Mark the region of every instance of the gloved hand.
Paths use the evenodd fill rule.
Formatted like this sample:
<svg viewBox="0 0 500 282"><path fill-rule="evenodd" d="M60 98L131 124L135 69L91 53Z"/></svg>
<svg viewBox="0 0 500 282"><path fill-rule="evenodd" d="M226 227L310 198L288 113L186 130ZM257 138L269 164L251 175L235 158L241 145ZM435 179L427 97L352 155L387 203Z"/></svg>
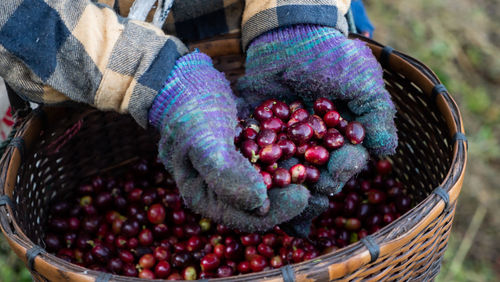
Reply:
<svg viewBox="0 0 500 282"><path fill-rule="evenodd" d="M311 188L314 195L311 199L311 204L301 215L290 222L284 229L301 236L308 235L311 220L328 207L327 195L340 191L344 184L364 167L369 157L366 147L373 154L382 156L394 154L397 144L396 128L394 124L395 108L384 85L382 69L368 47L358 40L349 40L336 29L314 25L298 25L274 30L262 35L254 40L247 51L246 75L237 82L239 91L248 104L255 105L262 101L271 97L287 101L291 101L301 97L306 103L311 102L320 97L345 101L360 123L365 127L366 135L362 145L345 145L331 154L326 170L322 171L320 181Z"/></svg>
<svg viewBox="0 0 500 282"><path fill-rule="evenodd" d="M161 134L159 145L159 157L173 176L186 206L196 212L228 227L250 232L265 231L282 222L287 221L301 213L306 206L310 193L304 186L294 185L267 194L267 189L260 174L255 170L249 161L236 151L234 143L237 122L236 107L232 92L224 75L213 68L211 59L203 53L195 52L178 59L161 92L157 95L149 112L150 124L158 128Z"/></svg>

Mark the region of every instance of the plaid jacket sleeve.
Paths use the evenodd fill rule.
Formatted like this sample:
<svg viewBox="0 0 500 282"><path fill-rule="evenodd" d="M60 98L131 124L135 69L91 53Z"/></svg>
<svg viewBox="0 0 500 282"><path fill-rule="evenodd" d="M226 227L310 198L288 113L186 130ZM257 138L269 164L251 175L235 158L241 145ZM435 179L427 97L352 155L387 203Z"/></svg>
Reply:
<svg viewBox="0 0 500 282"><path fill-rule="evenodd" d="M345 16L350 6L350 0L247 0L245 4L245 8L242 19L242 44L245 49L250 41L260 35L275 28L297 24L317 24L336 28L347 35L348 26Z"/></svg>
<svg viewBox="0 0 500 282"><path fill-rule="evenodd" d="M187 49L177 38L165 35L163 31L143 22L130 20L120 17L109 6L94 3L89 0L0 0L0 74L14 90L31 101L42 103L52 103L61 102L69 99L89 104L104 110L114 110L124 113L129 113L143 126L147 126L147 112L154 98L161 88L177 58L187 53Z"/></svg>

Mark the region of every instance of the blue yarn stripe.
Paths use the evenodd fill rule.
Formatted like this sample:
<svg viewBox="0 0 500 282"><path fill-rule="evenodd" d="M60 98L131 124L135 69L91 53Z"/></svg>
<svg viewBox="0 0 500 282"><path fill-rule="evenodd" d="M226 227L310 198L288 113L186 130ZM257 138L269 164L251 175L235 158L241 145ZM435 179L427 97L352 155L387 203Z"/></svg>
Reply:
<svg viewBox="0 0 500 282"><path fill-rule="evenodd" d="M260 62L261 65L265 65L272 66L276 71L270 73L277 73L281 71L287 63L287 60L281 59L280 61L279 56L275 56L275 59L270 57L269 61ZM287 72L292 72L296 70L301 69L310 65L315 62L316 57L314 60L310 60L301 64L298 64L292 67L287 68ZM324 57L336 52L346 44L342 44L334 48L330 49L326 52L321 53L320 57ZM254 78L257 79L269 76L269 73L264 72L260 72L253 75ZM344 56L350 55L354 55L357 50L358 49L354 49ZM341 60L339 59L333 64L325 67L324 69L333 67L335 65ZM309 54L303 53L301 57L294 57L298 59L300 58L307 57L304 55L311 55ZM300 55L300 52L296 53ZM289 56L295 56L294 54ZM341 58L345 60L345 57Z"/></svg>
<svg viewBox="0 0 500 282"><path fill-rule="evenodd" d="M292 57L297 60L305 57L312 54L309 52L322 43L335 37L326 37L319 39L315 41L309 41L300 44L292 50L296 52L287 52L286 57ZM260 59L255 59L251 61L250 67L255 66L263 66L261 65L269 66L273 66L274 69L280 70L287 64L287 60L283 60L286 58L280 58L281 54L270 54L266 56L260 55L257 57ZM327 55L335 52L339 50L349 43L345 41L333 48L331 48L323 55ZM273 44L280 46L287 46L280 43L268 43ZM306 44L308 42L307 48L299 48ZM255 58L255 55L249 54L253 58ZM275 63L277 64L271 64L271 62Z"/></svg>

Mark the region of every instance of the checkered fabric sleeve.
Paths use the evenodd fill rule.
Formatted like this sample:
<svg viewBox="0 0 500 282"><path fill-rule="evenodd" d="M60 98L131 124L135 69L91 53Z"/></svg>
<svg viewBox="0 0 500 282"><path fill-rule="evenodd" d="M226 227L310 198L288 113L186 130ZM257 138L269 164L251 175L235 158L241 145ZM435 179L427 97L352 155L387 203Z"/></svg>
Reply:
<svg viewBox="0 0 500 282"><path fill-rule="evenodd" d="M345 16L351 4L351 0L231 0L176 0L164 26L167 32L187 41L194 41L225 33L238 32L241 26L243 47L247 46L250 41L259 35L275 28L297 24L317 24L336 28L347 35L347 23ZM115 0L100 0L114 3L115 7L118 6L121 14L128 12L131 0L120 0L118 4ZM153 13L149 13L151 19Z"/></svg>
<svg viewBox="0 0 500 282"><path fill-rule="evenodd" d="M268 31L281 27L299 24L316 24L335 28L339 30L347 36L348 26L345 16L350 7L351 0L247 0L242 19L242 44L245 49L252 39Z"/></svg>
<svg viewBox="0 0 500 282"><path fill-rule="evenodd" d="M125 19L116 14L126 17L134 0L0 0L0 73L14 90L34 102L43 103L54 103L71 100L87 103L102 109L130 113L144 127L147 122L147 111L174 64L175 60L187 52L186 47L175 37L166 35L160 30L143 22ZM241 26L243 46L247 46L250 41L261 34L278 27L308 23L336 27L346 34L347 26L344 16L350 6L350 0L246 0L176 0L163 28L167 33L189 42L221 34L239 31ZM152 19L154 8L150 13L148 19Z"/></svg>
<svg viewBox="0 0 500 282"><path fill-rule="evenodd" d="M163 31L149 24L120 17L110 6L97 3L87 0L0 0L0 75L18 93L35 102L44 103L53 103L72 100L93 105L100 109L129 113L143 126L147 126L147 114L153 100L163 85L177 59L187 53L187 49L176 37L165 35Z"/></svg>

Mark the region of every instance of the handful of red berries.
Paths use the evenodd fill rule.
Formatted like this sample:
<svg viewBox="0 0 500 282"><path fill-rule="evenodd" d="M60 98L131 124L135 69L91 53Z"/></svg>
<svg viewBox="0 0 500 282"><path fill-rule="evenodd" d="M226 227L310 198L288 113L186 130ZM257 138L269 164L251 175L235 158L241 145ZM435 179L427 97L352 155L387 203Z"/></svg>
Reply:
<svg viewBox="0 0 500 282"><path fill-rule="evenodd" d="M239 133L235 140L237 146L243 155L249 159L260 172L268 189L275 187L284 187L290 184L314 183L318 181L320 176L320 168L328 162L331 151L341 148L346 141L355 144L361 144L365 135L364 127L357 121L348 122L337 112L333 102L325 98L319 98L314 103L313 109L314 113L309 113L305 108L303 103L299 101L294 102L289 105L283 102L274 99L266 100L255 109L253 116L239 123ZM279 162L287 160L294 157L305 162L296 164L289 169L280 167Z"/></svg>

